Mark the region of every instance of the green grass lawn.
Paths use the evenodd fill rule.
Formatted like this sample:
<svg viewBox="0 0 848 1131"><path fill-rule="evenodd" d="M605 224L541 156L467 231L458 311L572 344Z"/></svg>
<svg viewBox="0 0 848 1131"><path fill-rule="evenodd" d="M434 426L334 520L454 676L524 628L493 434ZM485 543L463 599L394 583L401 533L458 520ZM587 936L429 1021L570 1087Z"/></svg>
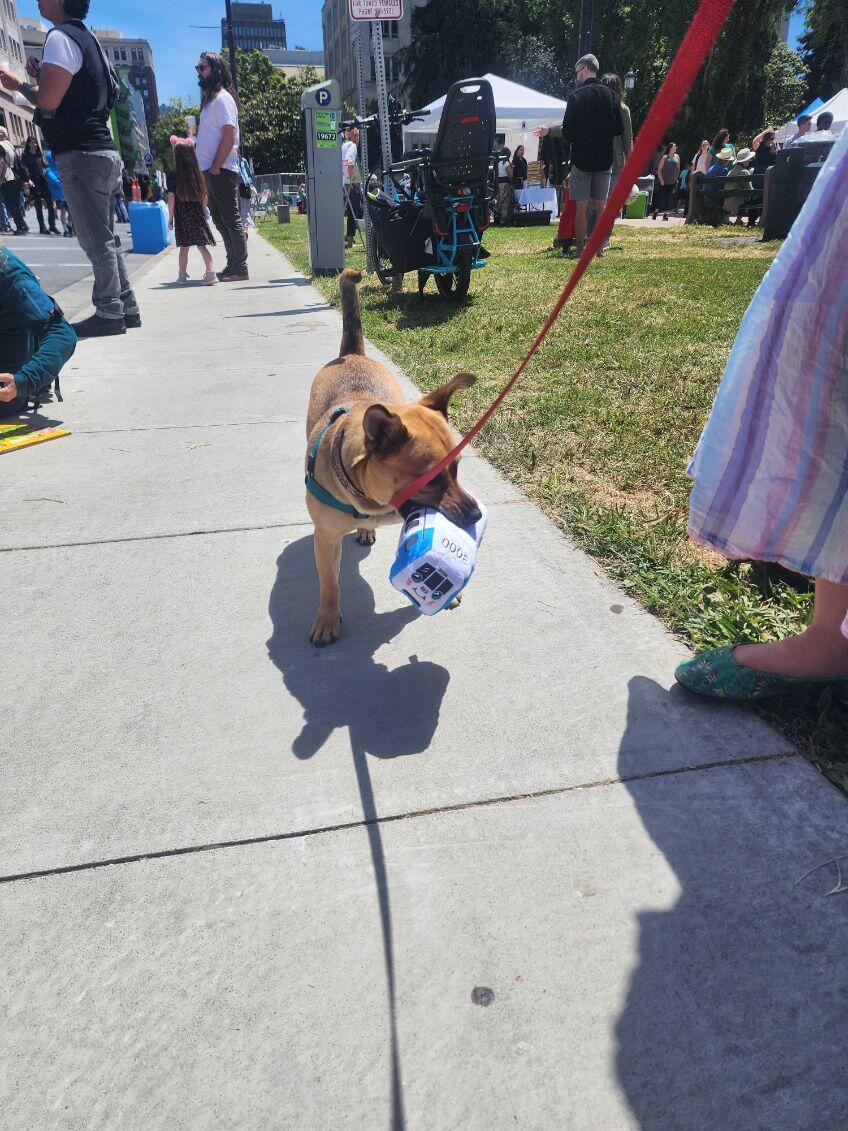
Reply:
<svg viewBox="0 0 848 1131"><path fill-rule="evenodd" d="M779 246L753 240L744 229L618 227L606 258L596 260L504 405L476 441L476 448L542 507L567 535L598 559L612 577L696 650L744 640L770 640L798 629L810 616L812 597L748 564L732 565L686 538L688 484L684 470L706 418L742 315ZM472 423L516 368L563 287L571 265L550 247L556 228L492 229L484 240L492 255L486 267L473 274L468 302L454 305L438 297L431 281L420 297L414 273L405 277L403 292L389 295L375 277L366 277L361 289L363 330L423 389L432 389L460 369L478 374L476 386L453 401L453 422L461 431ZM838 783L848 785L848 704L824 694L810 703L764 707L765 714ZM289 226L268 218L259 230L302 271L309 273L305 217L294 215ZM333 304L338 302L337 281L321 277L314 284ZM348 253L347 264L364 269L364 254L360 247Z"/></svg>

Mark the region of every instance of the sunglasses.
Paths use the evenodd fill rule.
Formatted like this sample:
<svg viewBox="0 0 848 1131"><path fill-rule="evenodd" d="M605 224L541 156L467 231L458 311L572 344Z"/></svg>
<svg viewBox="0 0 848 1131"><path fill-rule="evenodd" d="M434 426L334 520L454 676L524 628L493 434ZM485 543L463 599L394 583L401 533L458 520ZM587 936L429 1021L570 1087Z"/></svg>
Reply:
<svg viewBox="0 0 848 1131"><path fill-rule="evenodd" d="M210 70L211 68L208 63L201 64L195 65L196 72L200 72L204 70Z"/></svg>

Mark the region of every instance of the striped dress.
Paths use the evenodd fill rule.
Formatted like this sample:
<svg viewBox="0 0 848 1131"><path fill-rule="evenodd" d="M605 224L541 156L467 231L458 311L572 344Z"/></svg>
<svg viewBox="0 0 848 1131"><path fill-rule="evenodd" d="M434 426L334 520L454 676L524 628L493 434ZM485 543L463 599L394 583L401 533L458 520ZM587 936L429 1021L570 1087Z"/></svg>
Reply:
<svg viewBox="0 0 848 1131"><path fill-rule="evenodd" d="M689 535L732 559L746 558L777 562L800 573L848 584L848 190L848 128L833 147L794 226L745 313L711 412L687 473L695 480L690 502Z"/></svg>

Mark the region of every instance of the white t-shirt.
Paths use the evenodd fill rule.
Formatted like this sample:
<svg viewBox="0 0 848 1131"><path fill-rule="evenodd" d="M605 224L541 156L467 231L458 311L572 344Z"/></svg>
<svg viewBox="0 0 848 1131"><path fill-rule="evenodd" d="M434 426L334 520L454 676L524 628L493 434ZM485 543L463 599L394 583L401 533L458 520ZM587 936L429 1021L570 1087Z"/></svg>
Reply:
<svg viewBox="0 0 848 1131"><path fill-rule="evenodd" d="M78 45L60 30L54 29L47 36L43 51L42 62L56 65L74 75L78 73L82 66L83 59L82 52Z"/></svg>
<svg viewBox="0 0 848 1131"><path fill-rule="evenodd" d="M234 99L227 91L221 90L200 112L196 141L196 155L201 171L205 172L211 167L220 143L224 125L231 125L235 127L235 144L221 167L234 171L238 171L238 158L237 149L240 143L240 137L237 108Z"/></svg>
<svg viewBox="0 0 848 1131"><path fill-rule="evenodd" d="M358 153L356 144L350 140L345 140L342 146L342 166L343 184L349 184L353 181L354 183L358 182L358 177L356 174L356 165Z"/></svg>

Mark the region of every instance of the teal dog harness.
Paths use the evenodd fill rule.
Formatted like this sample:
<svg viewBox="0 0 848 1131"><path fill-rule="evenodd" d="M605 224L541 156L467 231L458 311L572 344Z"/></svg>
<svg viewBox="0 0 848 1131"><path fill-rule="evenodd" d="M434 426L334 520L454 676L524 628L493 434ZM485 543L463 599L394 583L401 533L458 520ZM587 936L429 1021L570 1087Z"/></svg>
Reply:
<svg viewBox="0 0 848 1131"><path fill-rule="evenodd" d="M305 482L308 491L322 503L350 515L358 520L363 520L381 517L381 515L371 515L359 512L351 505L343 502L334 496L315 479L314 474L315 461L322 441L326 433L339 417L349 411L346 407L340 407L333 410L327 425L320 431L313 444L308 455ZM342 468L343 478L355 494L361 494L349 480Z"/></svg>

